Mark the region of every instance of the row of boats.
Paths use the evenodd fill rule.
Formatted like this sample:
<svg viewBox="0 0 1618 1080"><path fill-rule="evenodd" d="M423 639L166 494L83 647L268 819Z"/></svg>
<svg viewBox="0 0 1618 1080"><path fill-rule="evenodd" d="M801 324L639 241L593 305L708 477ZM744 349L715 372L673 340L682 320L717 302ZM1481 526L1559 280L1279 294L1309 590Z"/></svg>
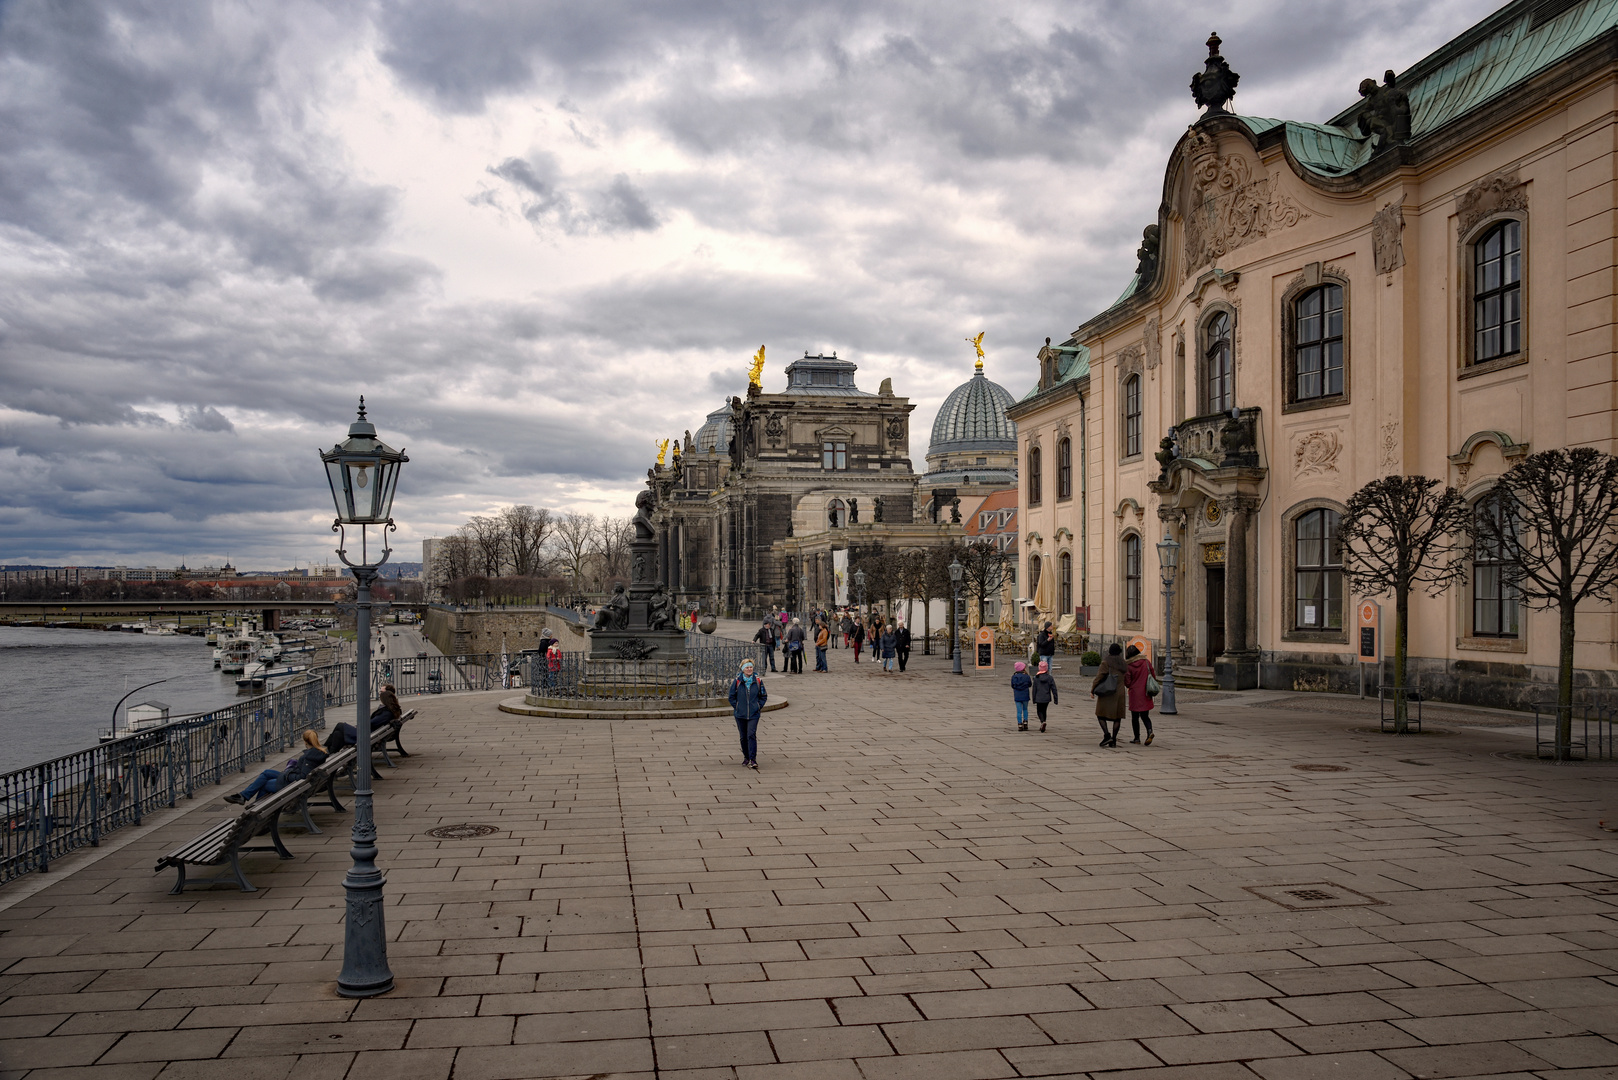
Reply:
<svg viewBox="0 0 1618 1080"><path fill-rule="evenodd" d="M226 674L238 674L237 687L258 689L271 679L304 671L317 648L315 644L300 638L283 639L278 633L246 629L230 632L209 634L215 666Z"/></svg>

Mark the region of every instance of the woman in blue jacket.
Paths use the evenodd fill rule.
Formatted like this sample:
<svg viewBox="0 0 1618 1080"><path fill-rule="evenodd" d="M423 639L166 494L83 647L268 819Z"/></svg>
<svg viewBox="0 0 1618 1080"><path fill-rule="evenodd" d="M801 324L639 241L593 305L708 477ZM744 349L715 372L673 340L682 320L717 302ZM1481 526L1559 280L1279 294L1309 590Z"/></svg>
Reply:
<svg viewBox="0 0 1618 1080"><path fill-rule="evenodd" d="M767 700L767 693L762 679L755 676L753 661L747 660L742 663L741 671L730 687L729 698L738 729L745 766L757 770L757 730L763 708Z"/></svg>

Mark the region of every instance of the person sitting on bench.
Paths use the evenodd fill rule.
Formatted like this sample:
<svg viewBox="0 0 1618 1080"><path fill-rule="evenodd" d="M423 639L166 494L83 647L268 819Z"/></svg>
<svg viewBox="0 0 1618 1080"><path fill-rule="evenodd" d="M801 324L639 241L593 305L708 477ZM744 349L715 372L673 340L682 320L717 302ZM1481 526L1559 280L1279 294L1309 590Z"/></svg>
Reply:
<svg viewBox="0 0 1618 1080"><path fill-rule="evenodd" d="M242 804L262 798L278 790L281 786L304 778L327 759L327 752L322 748L317 735L311 728L303 732L303 750L297 757L289 760L281 770L270 769L262 771L242 793L225 795L225 801L236 804Z"/></svg>
<svg viewBox="0 0 1618 1080"><path fill-rule="evenodd" d="M344 747L357 745L356 729L354 725L345 722L335 725L325 742L326 753L334 753ZM395 716L386 705L379 705L369 716L369 727L373 732L379 727L384 727L394 722Z"/></svg>

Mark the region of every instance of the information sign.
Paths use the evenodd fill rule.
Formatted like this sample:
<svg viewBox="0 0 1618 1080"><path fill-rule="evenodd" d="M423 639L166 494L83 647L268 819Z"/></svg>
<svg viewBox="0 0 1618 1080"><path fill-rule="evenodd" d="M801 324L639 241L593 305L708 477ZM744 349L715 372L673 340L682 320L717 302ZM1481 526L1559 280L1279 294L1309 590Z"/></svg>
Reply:
<svg viewBox="0 0 1618 1080"><path fill-rule="evenodd" d="M992 629L987 627L981 627L976 634L976 650L975 667L980 670L994 669L994 633Z"/></svg>
<svg viewBox="0 0 1618 1080"><path fill-rule="evenodd" d="M1379 663L1382 657L1380 637L1380 607L1374 601L1366 600L1360 603L1358 609L1358 658L1361 663Z"/></svg>

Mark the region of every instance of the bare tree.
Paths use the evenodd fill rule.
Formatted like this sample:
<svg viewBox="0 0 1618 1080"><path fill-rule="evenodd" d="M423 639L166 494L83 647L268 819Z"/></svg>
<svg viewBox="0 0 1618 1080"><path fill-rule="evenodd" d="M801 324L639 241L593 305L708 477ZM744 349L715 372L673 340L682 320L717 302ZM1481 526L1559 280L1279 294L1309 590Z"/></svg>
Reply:
<svg viewBox="0 0 1618 1080"><path fill-rule="evenodd" d="M603 577L607 579L630 577L630 544L633 538L632 518L607 516L599 519L594 540L596 554L600 556Z"/></svg>
<svg viewBox="0 0 1618 1080"><path fill-rule="evenodd" d="M432 566L427 569L429 582L436 591L447 593L452 583L472 574L474 567L474 558L471 544L467 537L459 531L440 540L435 547Z"/></svg>
<svg viewBox="0 0 1618 1080"><path fill-rule="evenodd" d="M1589 599L1611 600L1610 592L1618 585L1618 458L1586 446L1543 451L1526 457L1505 474L1476 518L1481 537L1500 558L1504 577L1529 607L1559 611L1559 641L1556 760L1567 759L1571 746L1576 606Z"/></svg>
<svg viewBox="0 0 1618 1080"><path fill-rule="evenodd" d="M552 543L560 566L572 581L575 591L581 588L587 560L593 551L598 526L594 515L586 513L568 513L557 518L552 535Z"/></svg>
<svg viewBox="0 0 1618 1080"><path fill-rule="evenodd" d="M506 537L507 547L514 576L521 577L537 576L543 572L543 555L546 544L555 526L554 516L550 510L526 505L516 505L502 510L500 518Z"/></svg>
<svg viewBox="0 0 1618 1080"><path fill-rule="evenodd" d="M1010 560L993 539L960 544L955 551L964 568L963 589L977 604L978 622L982 624L987 601L1001 592L1007 579Z"/></svg>
<svg viewBox="0 0 1618 1080"><path fill-rule="evenodd" d="M461 530L471 542L478 573L486 577L492 578L500 576L505 563L509 545L507 532L500 518L473 516Z"/></svg>
<svg viewBox="0 0 1618 1080"><path fill-rule="evenodd" d="M1343 567L1353 588L1364 595L1394 594L1396 613L1394 643L1395 733L1406 734L1408 713L1405 689L1407 678L1409 598L1413 588L1422 587L1434 597L1466 579L1465 555L1469 551L1471 515L1464 500L1456 490L1428 477L1396 475L1373 480L1350 496L1339 528ZM1318 565L1330 564L1332 552L1322 552ZM1334 541L1324 535L1317 542L1328 546Z"/></svg>

